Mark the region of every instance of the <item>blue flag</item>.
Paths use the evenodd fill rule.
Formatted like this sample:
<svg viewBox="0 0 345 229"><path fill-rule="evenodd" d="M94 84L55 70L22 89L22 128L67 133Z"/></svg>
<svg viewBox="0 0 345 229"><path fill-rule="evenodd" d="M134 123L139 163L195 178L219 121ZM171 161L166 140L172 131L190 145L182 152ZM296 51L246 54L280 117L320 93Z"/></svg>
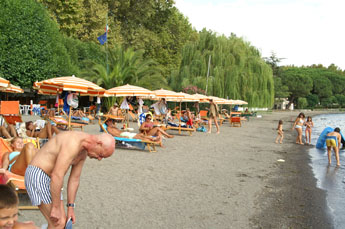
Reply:
<svg viewBox="0 0 345 229"><path fill-rule="evenodd" d="M97 38L99 41L102 46L107 40L107 32L105 32L105 33Z"/></svg>

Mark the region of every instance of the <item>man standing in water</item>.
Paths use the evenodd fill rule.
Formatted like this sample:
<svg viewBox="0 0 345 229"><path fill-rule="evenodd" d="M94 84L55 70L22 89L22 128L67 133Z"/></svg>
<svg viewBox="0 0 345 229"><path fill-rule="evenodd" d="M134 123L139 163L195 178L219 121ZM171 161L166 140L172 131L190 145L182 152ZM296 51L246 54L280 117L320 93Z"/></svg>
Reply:
<svg viewBox="0 0 345 229"><path fill-rule="evenodd" d="M67 218L71 218L75 224L75 216L74 211L76 195L79 184L82 168L87 157L100 160L113 154L115 147L115 140L111 135L107 134L93 135L82 132L73 131L69 131L58 134L46 143L36 154L26 170L25 177L25 185L33 206L38 206L41 212L48 222L48 228L64 228L66 221L66 215L64 209L61 192L63 185L64 177L71 166L67 189Z"/></svg>
<svg viewBox="0 0 345 229"><path fill-rule="evenodd" d="M331 165L331 153L333 147L337 163L337 166L340 166L339 156L339 152L341 140L340 128L336 127L333 132L328 133L326 137L326 142L328 154L328 157L329 165Z"/></svg>

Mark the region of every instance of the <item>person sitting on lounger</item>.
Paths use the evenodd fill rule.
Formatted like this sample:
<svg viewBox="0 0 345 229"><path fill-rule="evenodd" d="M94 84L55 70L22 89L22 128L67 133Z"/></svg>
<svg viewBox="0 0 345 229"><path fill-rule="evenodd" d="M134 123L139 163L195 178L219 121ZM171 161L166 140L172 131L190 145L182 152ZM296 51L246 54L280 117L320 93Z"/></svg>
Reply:
<svg viewBox="0 0 345 229"><path fill-rule="evenodd" d="M33 143L29 142L24 145L23 140L23 139L19 137L14 137L16 138L12 139L11 144L12 152L5 153L3 156L2 161L2 169L0 173L4 173L5 170L7 170L18 175L24 176L26 168L33 158L37 151Z"/></svg>
<svg viewBox="0 0 345 229"><path fill-rule="evenodd" d="M58 134L59 132L58 128L56 126L52 126L50 122L48 122L46 123L44 128L38 131L36 129L37 126L31 121L27 122L26 123L26 133L28 137L35 137L44 138L42 139L48 138L48 139L52 138L53 134Z"/></svg>
<svg viewBox="0 0 345 229"><path fill-rule="evenodd" d="M10 187L6 185L0 185L0 228L9 229L38 229L32 221L22 222L18 222L18 206L19 202L18 197L15 191Z"/></svg>
<svg viewBox="0 0 345 229"><path fill-rule="evenodd" d="M13 137L17 137L18 135L14 126L15 125L8 124L8 126L7 127L3 126L0 126L0 133L1 137L5 137L3 138L9 139Z"/></svg>
<svg viewBox="0 0 345 229"><path fill-rule="evenodd" d="M142 133L133 133L119 130L115 125L114 121L112 119L108 119L105 123L105 128L108 132L110 134L115 137L125 138L132 139L136 139L147 140L156 142L160 142L161 141L161 137L159 135L158 137L146 136Z"/></svg>
<svg viewBox="0 0 345 229"><path fill-rule="evenodd" d="M161 128L159 126L155 126L155 123L151 122L152 116L149 114L147 114L145 118L145 120L140 127L139 130L143 133L150 136L160 136L162 135L168 138L172 138L175 136L170 135Z"/></svg>

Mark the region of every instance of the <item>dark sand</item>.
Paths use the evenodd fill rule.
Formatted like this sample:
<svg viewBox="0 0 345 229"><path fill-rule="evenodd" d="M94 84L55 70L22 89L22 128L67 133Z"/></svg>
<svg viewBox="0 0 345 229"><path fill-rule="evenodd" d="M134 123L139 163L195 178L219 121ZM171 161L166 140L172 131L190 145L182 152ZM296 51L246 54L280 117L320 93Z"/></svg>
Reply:
<svg viewBox="0 0 345 229"><path fill-rule="evenodd" d="M262 118L252 118L240 128L232 127L227 123L221 127L221 135L194 132L193 136L177 136L164 142L165 148L158 147L158 153L149 153L145 151L118 149L112 157L101 161L87 160L83 172L77 198L76 216L78 221L73 228L175 228L203 228L207 229L228 228L331 228L330 220L325 213L325 193L316 187L316 181L309 165L310 160L306 150L309 146L302 146L294 144L296 133L291 130L292 123L299 111L283 112L264 113ZM39 211L20 211L20 220L34 220L38 226L46 222ZM275 144L276 129L279 118L284 120L285 139L283 144ZM91 124L85 130L90 133L98 133L99 127ZM310 116L318 112L304 112ZM276 162L283 158L286 162Z"/></svg>

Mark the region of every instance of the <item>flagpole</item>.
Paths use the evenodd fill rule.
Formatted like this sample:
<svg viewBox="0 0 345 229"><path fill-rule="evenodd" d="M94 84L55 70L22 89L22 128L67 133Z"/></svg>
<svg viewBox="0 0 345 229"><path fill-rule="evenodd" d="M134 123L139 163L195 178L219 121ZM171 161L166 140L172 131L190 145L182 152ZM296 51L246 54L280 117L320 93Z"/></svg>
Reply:
<svg viewBox="0 0 345 229"><path fill-rule="evenodd" d="M107 71L107 75L109 75L109 71L108 56L108 43L106 40L106 63ZM108 31L108 11L107 9L106 22L106 34L108 37L108 33L107 35Z"/></svg>

